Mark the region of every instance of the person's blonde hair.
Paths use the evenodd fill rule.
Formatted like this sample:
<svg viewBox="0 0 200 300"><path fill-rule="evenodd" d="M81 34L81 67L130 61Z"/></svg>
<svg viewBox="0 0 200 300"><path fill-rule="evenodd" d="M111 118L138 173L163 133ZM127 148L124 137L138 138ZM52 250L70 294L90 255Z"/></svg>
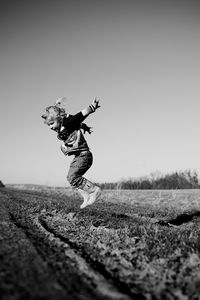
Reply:
<svg viewBox="0 0 200 300"><path fill-rule="evenodd" d="M65 98L59 98L55 103L55 105L53 105L46 107L45 111L42 115L41 117L44 119L44 123L47 124L48 124L53 121L57 120L62 121L62 120L67 114L64 107L63 106L63 101L65 101Z"/></svg>

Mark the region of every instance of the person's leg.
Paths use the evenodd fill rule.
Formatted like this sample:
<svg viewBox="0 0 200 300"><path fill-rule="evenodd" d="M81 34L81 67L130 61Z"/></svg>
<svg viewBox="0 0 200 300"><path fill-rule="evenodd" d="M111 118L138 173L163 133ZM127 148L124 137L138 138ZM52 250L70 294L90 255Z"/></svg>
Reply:
<svg viewBox="0 0 200 300"><path fill-rule="evenodd" d="M87 151L89 152L80 153L79 155L75 156L73 160L70 165L69 171L67 177L68 180L70 184L73 188L80 188L85 185L86 181L86 180L83 176L86 172L91 166L93 161L93 157L91 152Z"/></svg>
<svg viewBox="0 0 200 300"><path fill-rule="evenodd" d="M70 166L69 172L68 173L67 178L72 187L78 189L79 193L80 193L84 200L80 208L83 208L94 203L97 198L100 194L101 191L100 188L95 185L91 182L82 176L86 173L86 171L91 167L93 159L92 154L92 153L88 151L88 152L75 156Z"/></svg>

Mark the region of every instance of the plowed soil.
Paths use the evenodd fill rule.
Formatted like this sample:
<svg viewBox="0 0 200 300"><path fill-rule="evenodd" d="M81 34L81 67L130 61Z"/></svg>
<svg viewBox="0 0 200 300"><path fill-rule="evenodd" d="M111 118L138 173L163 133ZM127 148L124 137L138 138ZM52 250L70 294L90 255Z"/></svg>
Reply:
<svg viewBox="0 0 200 300"><path fill-rule="evenodd" d="M1 189L0 193L0 289L1 299L87 299L129 299L129 296L121 292L115 284L95 268L82 256L75 243L71 242L70 239L56 233L56 224L51 223L58 221L62 223L63 230L73 221L74 213L70 212L63 218L58 212L52 211L50 215L45 208L46 202L57 200L54 194L54 199L43 194L31 192L18 191L6 189ZM48 227L47 221L51 222Z"/></svg>
<svg viewBox="0 0 200 300"><path fill-rule="evenodd" d="M85 209L80 210L81 200L78 195L69 191L57 189L17 189L13 187L0 188L0 294L2 300L29 299L96 299L115 300L142 299L152 300L167 299L178 299L182 300L199 299L200 293L200 260L199 256L200 214L200 191L182 192L126 192L115 191L103 195L103 199Z"/></svg>

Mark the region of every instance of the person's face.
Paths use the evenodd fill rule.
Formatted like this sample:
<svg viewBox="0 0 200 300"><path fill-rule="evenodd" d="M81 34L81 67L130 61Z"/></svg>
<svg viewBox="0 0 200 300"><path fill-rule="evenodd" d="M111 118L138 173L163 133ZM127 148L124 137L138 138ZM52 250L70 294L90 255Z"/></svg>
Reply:
<svg viewBox="0 0 200 300"><path fill-rule="evenodd" d="M56 119L51 121L48 123L49 128L57 132L59 131L61 123L60 120Z"/></svg>

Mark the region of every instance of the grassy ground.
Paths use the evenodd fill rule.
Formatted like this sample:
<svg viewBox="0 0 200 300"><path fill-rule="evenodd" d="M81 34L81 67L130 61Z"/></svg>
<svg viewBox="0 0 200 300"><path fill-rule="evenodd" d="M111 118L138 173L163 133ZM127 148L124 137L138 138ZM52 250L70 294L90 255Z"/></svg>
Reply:
<svg viewBox="0 0 200 300"><path fill-rule="evenodd" d="M66 189L28 186L28 191L26 186L17 189L10 186L6 193L9 199L6 204L7 209L15 222L25 228L33 229L30 218L37 214L42 227L61 241L68 244L80 257L84 259L91 268L95 270L120 290L123 294L135 299L199 299L200 293L200 190L154 191L103 191L101 198L97 203L83 210L78 209L82 201L74 191Z"/></svg>

